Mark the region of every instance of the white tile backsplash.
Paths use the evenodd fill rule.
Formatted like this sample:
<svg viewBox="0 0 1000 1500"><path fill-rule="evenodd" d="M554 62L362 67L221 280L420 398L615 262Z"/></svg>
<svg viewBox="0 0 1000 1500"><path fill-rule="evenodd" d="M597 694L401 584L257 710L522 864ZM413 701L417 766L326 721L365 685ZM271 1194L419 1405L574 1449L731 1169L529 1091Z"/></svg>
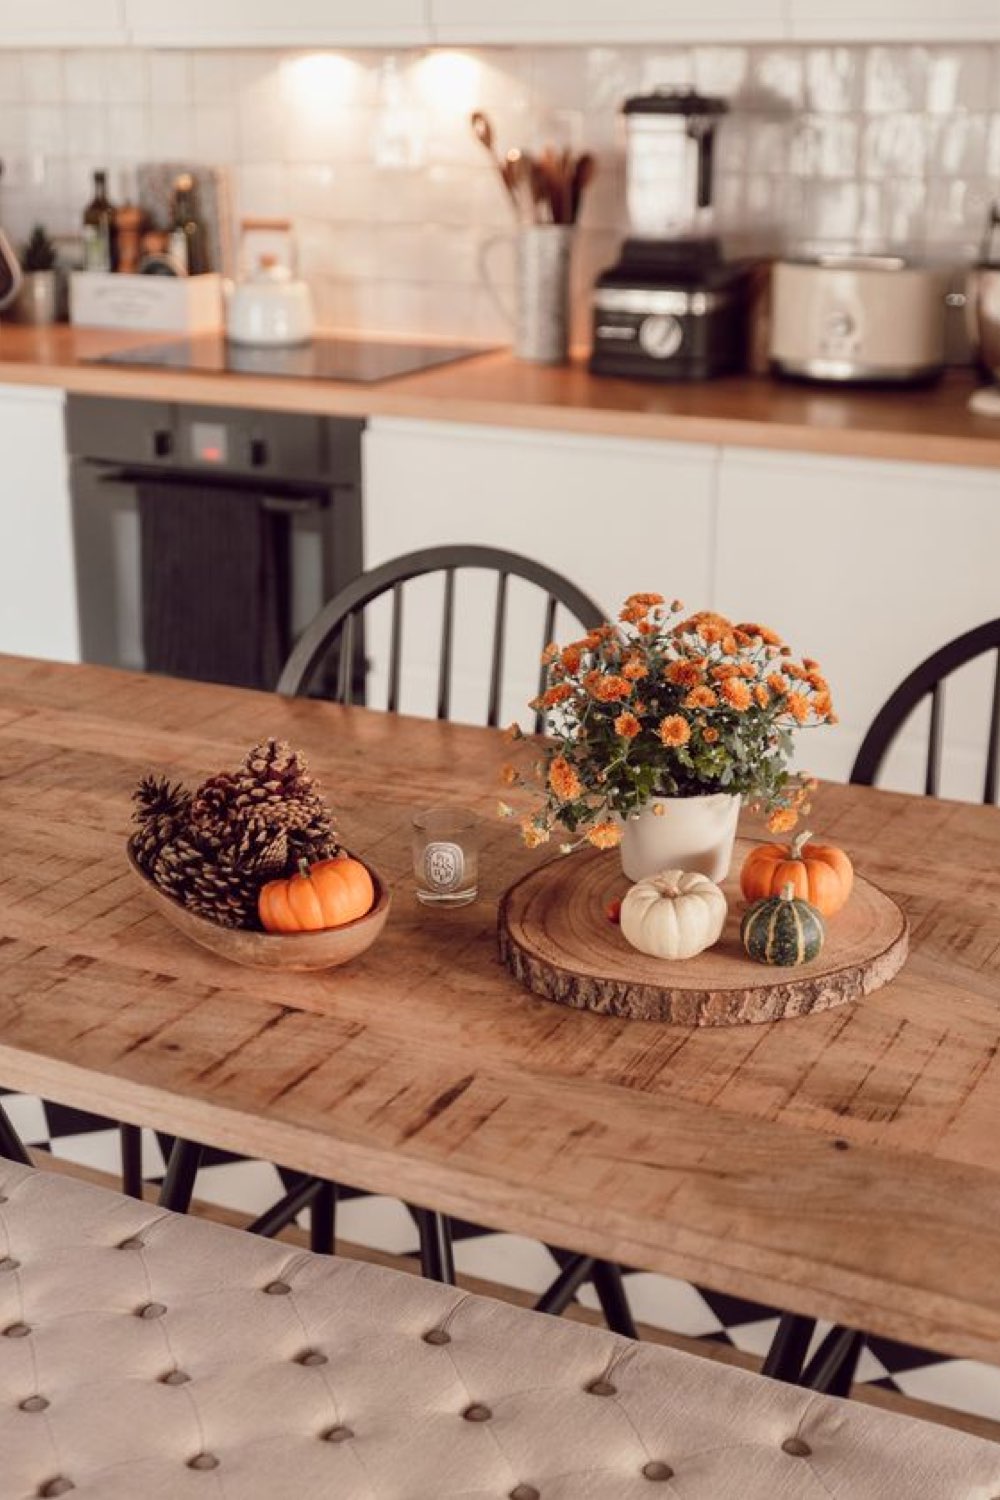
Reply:
<svg viewBox="0 0 1000 1500"><path fill-rule="evenodd" d="M321 320L380 331L507 338L506 315L482 283L484 252L501 299L509 297L512 272L510 207L493 167L467 125L471 108L486 108L501 146L537 147L547 139L594 150L600 167L582 215L574 266L576 331L585 333L587 287L613 256L625 227L622 99L639 89L686 85L728 96L731 108L717 143L718 224L732 253L767 253L782 249L901 248L959 262L975 253L988 203L1000 194L1000 46L654 46L494 49L453 54L99 50L0 52L0 222L20 239L40 217L57 234L77 230L94 168L108 168L113 196L121 196L138 161L189 157L230 167L236 215L290 215L295 223L302 266L314 286Z"/></svg>

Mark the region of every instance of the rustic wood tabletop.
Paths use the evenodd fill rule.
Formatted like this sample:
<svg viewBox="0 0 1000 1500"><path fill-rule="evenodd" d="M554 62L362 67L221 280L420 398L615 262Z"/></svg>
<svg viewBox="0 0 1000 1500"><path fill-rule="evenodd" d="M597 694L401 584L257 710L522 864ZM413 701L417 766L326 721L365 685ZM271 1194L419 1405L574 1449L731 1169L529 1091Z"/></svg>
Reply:
<svg viewBox="0 0 1000 1500"><path fill-rule="evenodd" d="M761 1025L690 1029L572 1011L528 994L497 962L496 898L544 853L526 854L509 825L493 820L502 736L488 731L104 669L0 658L0 1083L440 1209L482 1223L956 1354L1000 1362L1000 810L833 785L820 789L812 821L904 906L912 926L911 955L900 976L866 1000L812 1016ZM270 734L302 747L336 810L344 840L378 867L394 888L394 907L384 936L355 963L327 974L267 973L236 967L186 942L150 905L125 865L131 787L151 767L195 783ZM408 822L413 809L444 799L475 807L484 815L479 901L458 911L428 911L413 899Z"/></svg>

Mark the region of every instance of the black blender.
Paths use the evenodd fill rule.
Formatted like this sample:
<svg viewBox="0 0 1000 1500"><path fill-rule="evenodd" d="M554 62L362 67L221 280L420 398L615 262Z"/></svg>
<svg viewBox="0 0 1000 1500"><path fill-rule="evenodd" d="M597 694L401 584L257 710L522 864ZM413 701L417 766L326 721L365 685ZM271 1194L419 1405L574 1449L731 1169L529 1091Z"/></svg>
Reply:
<svg viewBox="0 0 1000 1500"><path fill-rule="evenodd" d="M589 368L595 373L659 379L705 379L741 368L744 362L750 263L725 261L712 224L712 187L715 132L728 102L686 88L657 90L625 100L627 205L630 230L617 263L600 275L593 290L593 345Z"/></svg>

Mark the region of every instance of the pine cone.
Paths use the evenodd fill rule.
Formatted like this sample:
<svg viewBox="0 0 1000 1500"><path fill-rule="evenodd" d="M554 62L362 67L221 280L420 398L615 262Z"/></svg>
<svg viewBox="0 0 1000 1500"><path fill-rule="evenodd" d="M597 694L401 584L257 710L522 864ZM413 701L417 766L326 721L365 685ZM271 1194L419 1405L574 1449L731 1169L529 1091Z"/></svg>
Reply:
<svg viewBox="0 0 1000 1500"><path fill-rule="evenodd" d="M166 777L145 776L132 796L135 806L132 818L137 827L132 839L132 846L137 862L147 873L151 870L162 847L175 836L186 818L191 798L181 783L171 784Z"/></svg>
<svg viewBox="0 0 1000 1500"><path fill-rule="evenodd" d="M231 856L219 858L211 851L207 854L189 839L180 836L161 850L152 871L152 878L158 887L189 910L227 927L251 927L256 925L260 877L233 863Z"/></svg>

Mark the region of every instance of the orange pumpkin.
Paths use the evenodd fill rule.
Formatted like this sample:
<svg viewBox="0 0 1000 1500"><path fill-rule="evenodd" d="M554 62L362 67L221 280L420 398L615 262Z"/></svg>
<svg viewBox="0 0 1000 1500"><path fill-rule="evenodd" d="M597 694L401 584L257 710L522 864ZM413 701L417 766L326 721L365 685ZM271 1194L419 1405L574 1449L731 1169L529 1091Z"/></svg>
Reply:
<svg viewBox="0 0 1000 1500"><path fill-rule="evenodd" d="M834 846L806 845L813 835L806 831L796 837L790 845L768 843L756 846L747 856L742 867L740 879L742 894L750 902L780 895L784 887L790 883L795 897L811 904L825 916L832 916L844 906L850 894L853 882L853 866L845 852Z"/></svg>
<svg viewBox="0 0 1000 1500"><path fill-rule="evenodd" d="M341 926L366 915L374 904L375 894L371 876L365 865L356 859L344 855L309 865L304 859L299 861L299 873L288 878L269 882L261 888L258 903L259 917L266 932L289 933L321 930Z"/></svg>

